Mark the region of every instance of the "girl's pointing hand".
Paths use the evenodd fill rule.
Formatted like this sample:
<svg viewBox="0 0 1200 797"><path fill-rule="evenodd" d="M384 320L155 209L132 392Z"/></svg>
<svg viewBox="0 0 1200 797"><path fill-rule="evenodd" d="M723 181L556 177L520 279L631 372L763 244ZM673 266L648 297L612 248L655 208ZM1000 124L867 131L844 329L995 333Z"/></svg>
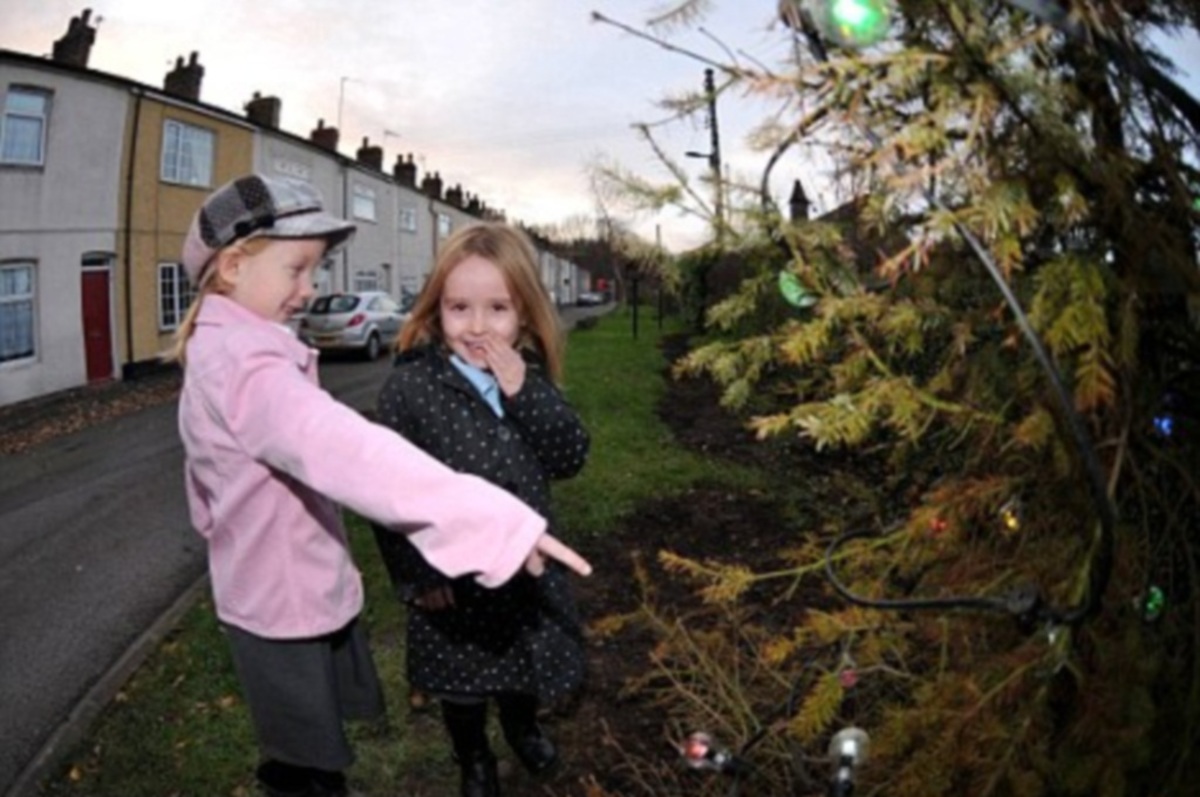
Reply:
<svg viewBox="0 0 1200 797"><path fill-rule="evenodd" d="M555 559L581 576L589 576L592 572L592 567L582 556L550 534L543 534L538 539L534 549L526 560L526 569L531 575L540 576L544 571L546 558Z"/></svg>

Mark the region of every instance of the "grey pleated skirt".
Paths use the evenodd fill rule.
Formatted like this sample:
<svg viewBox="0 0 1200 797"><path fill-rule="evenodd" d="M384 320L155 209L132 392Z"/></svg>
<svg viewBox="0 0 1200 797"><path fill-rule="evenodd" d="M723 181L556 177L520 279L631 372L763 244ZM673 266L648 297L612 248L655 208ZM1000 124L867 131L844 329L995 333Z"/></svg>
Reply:
<svg viewBox="0 0 1200 797"><path fill-rule="evenodd" d="M234 663L252 720L263 757L298 766L342 772L355 760L343 728L344 720L369 720L381 717L385 710L383 694L364 630L356 618L339 631L317 638L294 640L266 639L225 623L222 627L231 645Z"/></svg>

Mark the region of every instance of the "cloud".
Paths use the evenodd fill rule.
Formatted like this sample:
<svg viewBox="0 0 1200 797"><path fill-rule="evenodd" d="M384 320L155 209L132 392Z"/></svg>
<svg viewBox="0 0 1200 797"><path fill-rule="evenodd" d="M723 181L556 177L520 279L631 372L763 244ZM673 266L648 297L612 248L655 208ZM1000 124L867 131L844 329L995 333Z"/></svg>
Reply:
<svg viewBox="0 0 1200 797"><path fill-rule="evenodd" d="M197 51L205 68L202 100L238 113L255 91L282 99L281 126L304 137L321 119L334 126L341 106L343 152L352 153L364 137L384 146L388 164L398 152L408 153L510 215L531 223L546 223L592 208L585 167L600 152L633 168L654 163L629 124L662 117L654 102L665 91L699 90L702 67L608 26L592 23L588 5L558 0L408 0L399 4L366 0L255 0L177 0L96 0L93 20L101 17L91 67L159 87L176 58ZM80 7L62 0L8 0L0 5L0 46L37 54L47 53ZM655 4L640 0L596 0L605 14L636 25L652 14ZM684 125L679 152L705 135ZM754 16L738 9L736 17Z"/></svg>
<svg viewBox="0 0 1200 797"><path fill-rule="evenodd" d="M661 121L668 115L655 103L664 96L701 91L704 64L606 24L591 21L592 9L637 29L665 5L661 0L452 0L405 0L391 4L374 0L93 0L100 23L91 66L158 87L176 58L197 50L205 69L203 101L238 113L255 91L282 99L282 128L305 137L321 119L333 126L342 107L342 151L351 155L364 137L384 146L387 165L400 153L412 153L420 163L523 222L550 223L593 207L585 168L600 155L654 181L667 175L630 124ZM739 59L773 65L791 55L792 42L774 21L776 0L725 0L712 3L702 31L679 29L670 33L674 45L721 61L732 51ZM717 100L722 159L732 177L753 184L760 178L769 154L747 146L752 128L778 110L781 101L730 92ZM0 47L36 54L45 54L83 7L79 0L0 0ZM710 134L699 118L654 128L660 147L696 180L707 172L706 160L685 158L686 151L708 152ZM810 187L828 170L828 161L799 150L773 171L772 188L783 201L798 176ZM659 222L665 239L697 241L706 233L702 223L670 213L638 220L638 231L650 238ZM1200 47L1194 37L1166 42L1166 48L1190 73L1189 87L1200 83Z"/></svg>

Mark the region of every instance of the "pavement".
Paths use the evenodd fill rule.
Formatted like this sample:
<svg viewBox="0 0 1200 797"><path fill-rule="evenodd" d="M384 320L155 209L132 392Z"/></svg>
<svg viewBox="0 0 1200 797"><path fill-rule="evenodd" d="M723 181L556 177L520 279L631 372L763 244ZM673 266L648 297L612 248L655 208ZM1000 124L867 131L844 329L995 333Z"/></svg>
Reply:
<svg viewBox="0 0 1200 797"><path fill-rule="evenodd" d="M39 782L55 773L122 686L208 588L203 543L191 529L181 486L182 450L177 434L175 394L159 380L154 389L170 393L149 400L151 383L119 383L96 390L84 389L0 409L0 531L0 705L0 793L7 797L37 797ZM390 366L386 357L370 364L335 358L321 361L322 384L338 399L361 411L370 408ZM609 306L562 309L566 326L613 309ZM38 430L57 425L70 431L41 436Z"/></svg>

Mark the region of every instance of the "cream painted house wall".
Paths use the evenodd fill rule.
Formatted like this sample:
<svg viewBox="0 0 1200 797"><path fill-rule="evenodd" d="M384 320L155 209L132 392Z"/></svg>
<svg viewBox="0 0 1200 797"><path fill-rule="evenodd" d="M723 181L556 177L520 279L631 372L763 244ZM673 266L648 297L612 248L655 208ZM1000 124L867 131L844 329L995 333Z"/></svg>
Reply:
<svg viewBox="0 0 1200 797"><path fill-rule="evenodd" d="M161 323L159 268L161 264L178 262L185 236L196 211L212 190L251 169L253 148L252 127L236 117L154 92L146 92L135 116L137 120L129 148L133 160L129 182L133 199L129 202L130 256L129 260L131 309L127 323L133 340L125 364L153 365L173 345L175 328ZM214 137L212 175L208 186L191 186L171 183L162 180L163 132L167 122L184 124L211 132Z"/></svg>

